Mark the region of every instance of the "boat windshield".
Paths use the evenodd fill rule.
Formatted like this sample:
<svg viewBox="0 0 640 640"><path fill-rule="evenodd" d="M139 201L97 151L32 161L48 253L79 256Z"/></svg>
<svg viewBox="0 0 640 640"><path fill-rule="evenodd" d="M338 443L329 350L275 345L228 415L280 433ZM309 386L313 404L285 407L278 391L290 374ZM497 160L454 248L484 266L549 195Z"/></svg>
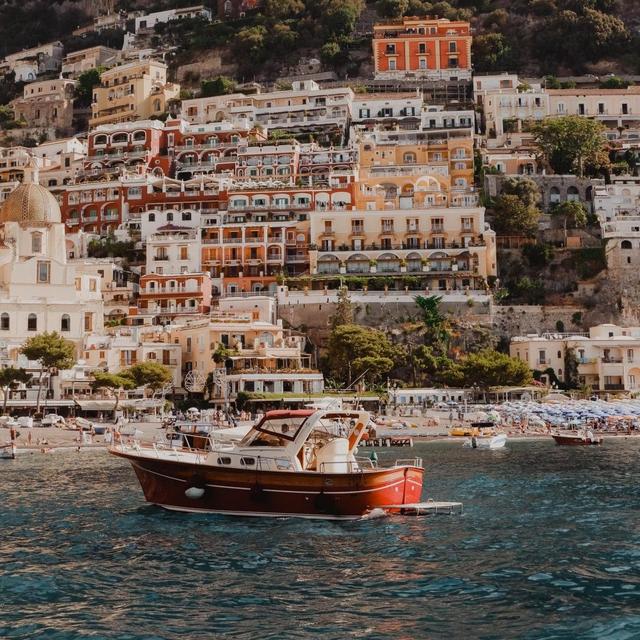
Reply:
<svg viewBox="0 0 640 640"><path fill-rule="evenodd" d="M294 441L300 428L306 420L308 416L297 416L293 417L287 417L268 419L261 424L255 427L248 433L240 444L240 446L256 446L281 447L286 445L290 441Z"/></svg>

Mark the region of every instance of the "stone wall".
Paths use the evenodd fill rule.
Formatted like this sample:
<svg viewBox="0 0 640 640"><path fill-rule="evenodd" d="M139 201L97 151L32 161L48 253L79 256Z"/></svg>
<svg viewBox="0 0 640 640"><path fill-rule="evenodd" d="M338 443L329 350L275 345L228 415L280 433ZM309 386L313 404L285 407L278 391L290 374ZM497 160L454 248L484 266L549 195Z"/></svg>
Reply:
<svg viewBox="0 0 640 640"><path fill-rule="evenodd" d="M486 174L484 187L487 195L493 198L497 197L502 191L502 183L508 178L528 178L536 182L540 190L542 198L540 206L544 211L548 211L555 198L561 203L572 197L577 198L584 203L591 203L594 185L604 183L598 179L581 178L573 175L520 175Z"/></svg>

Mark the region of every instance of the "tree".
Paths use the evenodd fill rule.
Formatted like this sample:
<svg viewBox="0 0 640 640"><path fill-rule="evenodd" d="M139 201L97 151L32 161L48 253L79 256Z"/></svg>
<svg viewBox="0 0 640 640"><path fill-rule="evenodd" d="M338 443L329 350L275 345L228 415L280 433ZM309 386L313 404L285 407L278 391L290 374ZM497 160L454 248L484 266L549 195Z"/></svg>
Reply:
<svg viewBox="0 0 640 640"><path fill-rule="evenodd" d="M99 372L97 371L93 373L92 387L94 390L101 389L108 389L114 394L115 402L113 410L114 414L114 419L119 405L119 391L123 389L131 389L135 388L135 384L132 378L123 375L106 372Z"/></svg>
<svg viewBox="0 0 640 640"><path fill-rule="evenodd" d="M511 49L507 42L506 37L500 33L488 33L473 38L473 52L474 66L480 71L496 71L504 69L511 53Z"/></svg>
<svg viewBox="0 0 640 640"><path fill-rule="evenodd" d="M265 39L267 35L267 28L261 25L251 27L245 27L238 32L233 43L234 51L240 60L244 60L246 68L250 69L252 65L259 64L263 62L266 53L265 44Z"/></svg>
<svg viewBox="0 0 640 640"><path fill-rule="evenodd" d="M532 380L532 373L524 361L490 349L486 349L478 352L470 354L463 359L460 365L465 386L470 387L476 385L482 388L501 386L520 386L530 384Z"/></svg>
<svg viewBox="0 0 640 640"><path fill-rule="evenodd" d="M526 207L537 207L541 200L541 195L540 190L536 182L530 178L507 177L502 183L501 193L505 195L516 195Z"/></svg>
<svg viewBox="0 0 640 640"><path fill-rule="evenodd" d="M38 388L36 408L36 412L40 413L40 402L44 371L50 372L54 369L58 370L71 368L76 363L76 349L74 344L53 331L54 332L44 332L27 339L19 351L30 360L39 362L41 367L38 382Z"/></svg>
<svg viewBox="0 0 640 640"><path fill-rule="evenodd" d="M16 368L11 366L0 369L0 387L3 393L3 415L6 415L7 411L7 403L10 390L14 389L19 383L27 383L31 380L32 376L26 372L24 368Z"/></svg>
<svg viewBox="0 0 640 640"><path fill-rule="evenodd" d="M232 93L235 90L236 84L233 80L224 76L219 76L213 80L203 81L201 83L201 97L210 97L224 95Z"/></svg>
<svg viewBox="0 0 640 640"><path fill-rule="evenodd" d="M422 318L426 328L425 341L427 345L431 348L435 355L442 355L446 352L451 335L451 329L450 324L447 319L440 311L440 305L442 298L438 296L417 296L415 300L422 313Z"/></svg>
<svg viewBox="0 0 640 640"><path fill-rule="evenodd" d="M409 0L378 0L376 3L376 9L379 15L386 18L398 18L403 16L407 11L409 7Z"/></svg>
<svg viewBox="0 0 640 640"><path fill-rule="evenodd" d="M343 56L342 50L339 44L335 41L330 41L325 43L324 43L320 49L320 59L325 66L329 66L337 64Z"/></svg>
<svg viewBox="0 0 640 640"><path fill-rule="evenodd" d="M173 377L169 368L161 364L149 361L138 363L133 365L121 372L120 375L128 378L133 381L136 387L141 387L145 386L155 392L161 389L167 385L172 381Z"/></svg>
<svg viewBox="0 0 640 640"><path fill-rule="evenodd" d="M495 200L493 208L494 215L493 222L493 226L496 232L501 235L518 235L533 236L537 230L540 212L537 208L526 205L517 195L501 195Z"/></svg>
<svg viewBox="0 0 640 640"><path fill-rule="evenodd" d="M332 332L329 340L327 357L330 370L335 378L341 380L349 389L355 381L363 380L371 384L379 383L391 372L400 356L400 351L393 346L385 334L381 331L352 324L344 324L336 327Z"/></svg>
<svg viewBox="0 0 640 640"><path fill-rule="evenodd" d="M90 105L93 99L93 88L101 84L100 75L105 69L102 67L97 67L84 72L79 76L75 90L76 97L78 106L86 107Z"/></svg>
<svg viewBox="0 0 640 640"><path fill-rule="evenodd" d="M564 234L566 243L567 231L568 228L577 228L586 226L587 222L587 210L581 202L575 201L564 201L553 208L551 212L553 216L561 220L563 224Z"/></svg>
<svg viewBox="0 0 640 640"><path fill-rule="evenodd" d="M344 325L349 325L353 323L353 306L350 300L348 289L345 287L341 287L337 294L337 301L335 313L331 316L330 323L332 330L334 330L338 327Z"/></svg>
<svg viewBox="0 0 640 640"><path fill-rule="evenodd" d="M578 116L565 116L554 118L550 118L534 125L532 129L536 143L542 152L546 160L556 173L584 175L585 165L589 163L595 165L600 164L601 156L605 149L604 126L598 121Z"/></svg>
<svg viewBox="0 0 640 640"><path fill-rule="evenodd" d="M304 11L305 7L303 0L267 0L265 3L264 10L265 14L279 20L284 20L296 17Z"/></svg>

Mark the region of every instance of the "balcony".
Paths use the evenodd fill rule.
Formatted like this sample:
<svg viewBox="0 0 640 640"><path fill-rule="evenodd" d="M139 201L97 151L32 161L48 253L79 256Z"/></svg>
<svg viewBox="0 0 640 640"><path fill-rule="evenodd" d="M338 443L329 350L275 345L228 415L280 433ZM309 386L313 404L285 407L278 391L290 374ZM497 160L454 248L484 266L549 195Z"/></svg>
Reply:
<svg viewBox="0 0 640 640"><path fill-rule="evenodd" d="M165 255L158 255L160 256L155 256L152 258L156 261L167 261L169 260L169 256Z"/></svg>
<svg viewBox="0 0 640 640"><path fill-rule="evenodd" d="M604 363L619 364L623 362L623 358L621 357L602 357L600 362Z"/></svg>

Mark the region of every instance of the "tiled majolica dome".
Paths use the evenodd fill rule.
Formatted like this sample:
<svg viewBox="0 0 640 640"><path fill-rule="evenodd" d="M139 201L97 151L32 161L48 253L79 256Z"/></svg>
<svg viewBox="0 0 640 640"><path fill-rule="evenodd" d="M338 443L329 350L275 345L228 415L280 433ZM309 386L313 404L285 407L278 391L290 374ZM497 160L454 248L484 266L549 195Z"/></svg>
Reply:
<svg viewBox="0 0 640 640"><path fill-rule="evenodd" d="M0 223L11 222L39 223L43 222L56 223L61 223L61 213L59 205L54 196L45 188L33 182L25 182L17 187L8 197L4 204L0 209Z"/></svg>

